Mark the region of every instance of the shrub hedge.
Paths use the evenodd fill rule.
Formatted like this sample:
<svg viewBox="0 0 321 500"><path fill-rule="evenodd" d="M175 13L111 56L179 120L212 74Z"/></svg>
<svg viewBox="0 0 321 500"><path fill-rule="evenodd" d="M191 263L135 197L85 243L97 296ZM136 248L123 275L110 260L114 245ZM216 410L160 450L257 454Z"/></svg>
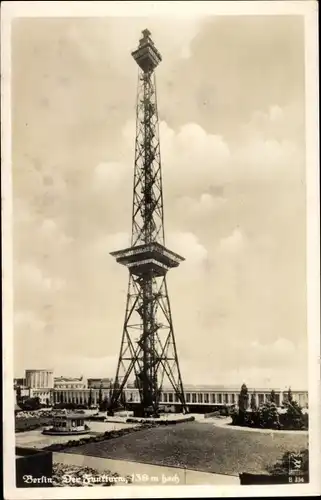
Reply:
<svg viewBox="0 0 321 500"><path fill-rule="evenodd" d="M302 409L296 404L288 405L286 412L279 413L275 403L268 402L257 409L241 411L236 409L231 413L232 421L232 425L259 428L263 428L279 430L308 430L308 414L302 412Z"/></svg>
<svg viewBox="0 0 321 500"><path fill-rule="evenodd" d="M23 432L37 429L41 427L46 426L51 424L52 420L51 418L38 416L36 417L32 417L25 419L15 419L15 432Z"/></svg>

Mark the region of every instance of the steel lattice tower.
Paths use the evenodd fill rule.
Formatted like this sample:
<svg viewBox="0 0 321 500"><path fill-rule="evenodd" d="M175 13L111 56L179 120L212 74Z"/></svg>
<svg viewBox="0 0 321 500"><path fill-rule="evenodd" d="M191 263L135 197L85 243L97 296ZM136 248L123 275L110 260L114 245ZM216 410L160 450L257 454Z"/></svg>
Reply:
<svg viewBox="0 0 321 500"><path fill-rule="evenodd" d="M141 403L139 411L141 415L159 415L159 402L164 380L168 380L174 390L176 402L182 403L182 411L186 411L186 406L175 341L169 300L166 281L166 275L168 270L179 265L184 259L165 247L163 204L160 148L155 75L155 70L162 58L151 38L149 30L144 30L138 48L131 54L139 66L136 114L136 130L131 247L111 253L118 263L125 265L129 270L129 279L125 317L119 358L110 406L111 413L122 397L130 376L134 374L136 386L139 390Z"/></svg>

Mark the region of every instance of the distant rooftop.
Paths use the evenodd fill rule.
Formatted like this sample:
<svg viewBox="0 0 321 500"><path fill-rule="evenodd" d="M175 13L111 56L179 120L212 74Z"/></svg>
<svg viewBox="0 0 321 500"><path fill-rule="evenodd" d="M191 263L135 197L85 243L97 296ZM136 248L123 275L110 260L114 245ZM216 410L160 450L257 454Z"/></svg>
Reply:
<svg viewBox="0 0 321 500"><path fill-rule="evenodd" d="M83 376L79 377L69 377L61 376L59 377L54 377L54 381L83 381Z"/></svg>
<svg viewBox="0 0 321 500"><path fill-rule="evenodd" d="M58 418L70 420L73 419L80 419L84 420L90 418L90 415L87 415L84 413L72 411L72 412L66 410L64 411L60 411L54 414L53 417L54 418Z"/></svg>

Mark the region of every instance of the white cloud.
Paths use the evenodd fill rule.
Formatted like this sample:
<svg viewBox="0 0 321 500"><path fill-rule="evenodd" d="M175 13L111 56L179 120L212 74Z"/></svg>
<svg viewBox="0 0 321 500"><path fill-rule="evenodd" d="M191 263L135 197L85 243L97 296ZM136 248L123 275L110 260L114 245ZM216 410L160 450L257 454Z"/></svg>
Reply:
<svg viewBox="0 0 321 500"><path fill-rule="evenodd" d="M203 263L207 260L208 253L205 247L200 243L198 239L195 235L191 233L186 233L176 232L174 233L169 233L167 239L167 244L170 249L177 253L182 255L186 259L187 265L193 267Z"/></svg>
<svg viewBox="0 0 321 500"><path fill-rule="evenodd" d="M231 234L225 238L224 238L220 240L218 248L219 252L228 253L229 255L233 253L236 253L243 249L243 248L245 244L245 238L242 232L239 228L235 228Z"/></svg>
<svg viewBox="0 0 321 500"><path fill-rule="evenodd" d="M204 193L199 197L195 198L188 196L184 196L178 199L177 204L177 208L180 215L182 217L189 219L190 217L194 218L208 217L216 210L223 207L222 206L226 203L226 199L222 197L214 197L208 193Z"/></svg>
<svg viewBox="0 0 321 500"><path fill-rule="evenodd" d="M273 342L262 343L257 340L246 342L241 338L235 337L233 341L233 346L226 347L225 343L217 342L215 349L209 347L208 351L202 355L202 359L198 361L194 359L185 359L180 363L185 383L202 383L215 384L230 385L238 387L244 382L250 387L258 389L263 388L269 389L273 387L282 389L291 386L303 390L307 388L306 349L305 343L300 342L297 346L288 339L280 337ZM213 355L216 361L213 367Z"/></svg>
<svg viewBox="0 0 321 500"><path fill-rule="evenodd" d="M108 235L104 236L96 241L94 242L93 246L90 246L90 252L97 256L101 255L105 257L110 252L116 251L122 249L130 247L130 234L125 232L119 232Z"/></svg>
<svg viewBox="0 0 321 500"><path fill-rule="evenodd" d="M225 138L218 134L209 133L197 123L186 123L177 130L172 129L165 121L160 121L160 140L165 199L171 201L174 197L193 198L198 199L201 206L213 204L208 194L213 186L231 184L246 181L252 181L264 182L269 179L274 181L276 175L281 180L287 179L291 170L296 171L302 159L302 155L295 141L280 132L285 128L284 122L289 118L284 116L288 110L284 110L278 106L271 106L267 113L256 111L250 121L241 128L241 136L230 145ZM123 182L132 183L134 155L135 121L131 119L125 123L122 129L122 134L124 141L122 151L122 162L111 161L103 162L95 168L94 185L102 188L103 193L107 189L119 189Z"/></svg>
<svg viewBox="0 0 321 500"><path fill-rule="evenodd" d="M283 119L284 117L283 109L278 106L271 106L269 110L269 116L271 121L273 122L277 122Z"/></svg>
<svg viewBox="0 0 321 500"><path fill-rule="evenodd" d="M122 163L114 161L108 162L102 162L97 165L94 170L93 175L93 186L95 191L99 191L105 195L113 191L116 192L121 189L121 186L124 180L128 180L130 175L130 171L126 165Z"/></svg>
<svg viewBox="0 0 321 500"><path fill-rule="evenodd" d="M65 284L65 280L59 277L51 276L47 274L38 266L32 263L24 263L14 269L17 274L17 286L20 294L23 290L25 293L38 295L39 294L51 292L54 293L61 291Z"/></svg>
<svg viewBox="0 0 321 500"><path fill-rule="evenodd" d="M43 219L42 223L40 224L38 232L38 236L43 244L48 245L47 250L52 250L48 246L54 244L55 247L61 252L65 251L65 247L73 242L73 238L66 236L55 220L51 219Z"/></svg>
<svg viewBox="0 0 321 500"><path fill-rule="evenodd" d="M218 38L230 41L235 21L225 20L210 28L211 22L194 41L201 22L196 19L108 19L23 20L13 34L15 51L13 55L15 96L13 119L14 142L13 166L15 233L15 312L33 310L35 317L16 318L20 328L18 347L21 365L41 363L51 365L52 345L56 346L52 360L59 364L62 349L75 354L72 364L76 373L90 355L94 358L87 371L94 371L103 348L111 356L117 356L124 312L128 271L115 263L109 252L129 245L134 157L136 65L129 52L137 46L140 31L148 25L165 59L157 71L160 115L166 120L159 124L165 200L165 224L174 234L166 234L168 246L186 258L179 269L169 275L177 337L185 357L193 357L188 371L200 382L234 381L272 377L277 372L292 383L305 368L295 342L305 334L304 261L304 162L304 114L300 108L299 82L294 80L301 70L284 72L281 65L265 55L271 49L264 45L262 64L268 63L268 80L260 77L260 60L254 65L257 49L251 53L257 34L246 30L245 44L210 43ZM46 303L52 305L52 316L47 312L46 321L55 325L51 333L41 323ZM22 79L17 54L22 50L29 71ZM280 46L288 45L288 30L281 29ZM272 370L273 359L282 364L282 369ZM256 93L251 91L252 81L260 81ZM104 374L107 370L107 359L100 366ZM273 79L285 84L270 87ZM219 68L208 63L214 56ZM211 351L207 360L204 345ZM37 265L28 270L29 262ZM297 224L288 224L293 217Z"/></svg>
<svg viewBox="0 0 321 500"><path fill-rule="evenodd" d="M86 379L88 377L96 378L105 377L110 377L114 378L118 360L116 355L114 356L88 357L79 355L80 356L71 356L68 353L68 356L60 356L55 365L55 375L74 376L82 376Z"/></svg>
<svg viewBox="0 0 321 500"><path fill-rule="evenodd" d="M228 166L228 162L230 158L230 152L228 146L222 137L206 133L204 129L197 124L191 123L185 125L177 132L171 131L163 121L160 125L160 138L162 150L162 162L164 174L168 189L177 193L177 189L190 193L198 190L205 191L216 181L223 182L229 176Z"/></svg>
<svg viewBox="0 0 321 500"><path fill-rule="evenodd" d="M107 60L110 65L120 71L124 71L130 60L130 50L136 49L142 30L148 27L152 34L152 38L170 67L171 61L181 58L188 59L191 55L191 43L199 31L202 20L194 17L181 17L177 19L167 18L145 18L133 17L113 18L113 22L102 18L95 23L94 30L91 22L75 23L69 31L69 39L76 45L82 56L92 63L101 63ZM113 57L107 57L112 53Z"/></svg>
<svg viewBox="0 0 321 500"><path fill-rule="evenodd" d="M14 326L18 329L28 327L34 331L38 333L42 331L45 325L44 321L43 321L36 315L34 310L19 310L14 315Z"/></svg>

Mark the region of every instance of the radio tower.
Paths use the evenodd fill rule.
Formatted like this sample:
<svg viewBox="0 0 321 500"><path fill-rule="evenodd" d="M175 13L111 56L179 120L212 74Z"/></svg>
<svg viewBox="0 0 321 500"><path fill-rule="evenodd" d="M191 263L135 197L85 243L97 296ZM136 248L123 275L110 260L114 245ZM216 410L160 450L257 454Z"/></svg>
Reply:
<svg viewBox="0 0 321 500"><path fill-rule="evenodd" d="M150 32L146 28L137 48L132 55L139 67L136 115L136 128L131 247L110 253L119 263L129 268L129 279L125 317L119 357L114 385L110 403L110 414L116 407L120 400L124 400L124 390L128 381L133 377L140 394L140 405L135 413L141 416L158 416L160 396L165 379L174 388L175 402L181 404L182 411L186 412L186 406L175 341L169 300L166 282L166 275L168 270L177 266L185 259L165 247L161 164L155 76L154 71L162 59L150 36Z"/></svg>

